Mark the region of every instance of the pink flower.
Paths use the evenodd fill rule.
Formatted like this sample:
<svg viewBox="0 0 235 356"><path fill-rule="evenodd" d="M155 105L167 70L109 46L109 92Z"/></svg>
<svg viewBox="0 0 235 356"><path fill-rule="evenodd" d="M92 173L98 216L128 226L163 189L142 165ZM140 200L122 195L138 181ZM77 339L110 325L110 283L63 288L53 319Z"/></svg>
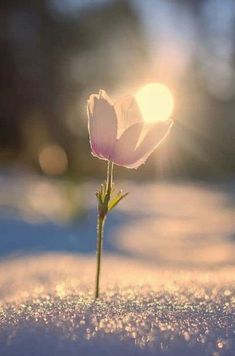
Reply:
<svg viewBox="0 0 235 356"><path fill-rule="evenodd" d="M164 139L169 132L172 125L172 121L149 123L145 123L142 117L136 101L133 96L129 95L121 98L114 103L104 90L100 90L98 94L92 94L89 98L87 107L88 115L88 127L92 154L100 159L109 160L117 165L129 168L137 168L146 161L149 156Z"/></svg>

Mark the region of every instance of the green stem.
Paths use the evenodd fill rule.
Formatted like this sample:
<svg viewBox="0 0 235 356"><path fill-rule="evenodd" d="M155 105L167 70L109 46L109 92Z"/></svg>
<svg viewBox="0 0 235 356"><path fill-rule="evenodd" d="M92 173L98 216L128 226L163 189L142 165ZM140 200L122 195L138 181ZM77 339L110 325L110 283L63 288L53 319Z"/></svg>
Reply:
<svg viewBox="0 0 235 356"><path fill-rule="evenodd" d="M106 189L106 195L108 200L110 200L111 193L113 181L113 163L110 161L108 161L107 172Z"/></svg>
<svg viewBox="0 0 235 356"><path fill-rule="evenodd" d="M103 235L104 229L105 217L103 218L99 215L98 214L97 225L97 259L96 278L95 297L95 299L99 298L99 294L100 276L101 258L102 253L103 241Z"/></svg>
<svg viewBox="0 0 235 356"><path fill-rule="evenodd" d="M107 170L107 174L105 190L105 196L103 204L102 209L100 209L98 213L97 224L97 259L96 276L95 295L95 299L99 298L100 275L101 267L101 259L102 255L103 243L104 227L106 218L108 211L108 204L110 200L112 190L113 178L113 163L109 161L108 160Z"/></svg>

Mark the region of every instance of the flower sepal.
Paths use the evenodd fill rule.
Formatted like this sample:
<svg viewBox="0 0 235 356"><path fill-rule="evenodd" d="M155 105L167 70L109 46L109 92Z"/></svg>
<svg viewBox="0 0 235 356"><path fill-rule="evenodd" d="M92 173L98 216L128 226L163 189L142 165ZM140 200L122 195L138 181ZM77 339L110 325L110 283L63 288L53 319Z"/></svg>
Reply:
<svg viewBox="0 0 235 356"><path fill-rule="evenodd" d="M105 218L108 212L108 207L107 196L106 185L102 184L101 185L100 190L96 192L97 202L98 200L98 213L101 218Z"/></svg>
<svg viewBox="0 0 235 356"><path fill-rule="evenodd" d="M109 211L113 210L119 203L122 199L123 199L129 194L128 192L124 193L123 193L121 189L116 195L112 196L114 193L114 183L112 186L111 192L107 191L106 184L101 184L100 190L96 193L96 195L98 203L98 211L99 215L101 218L105 218Z"/></svg>

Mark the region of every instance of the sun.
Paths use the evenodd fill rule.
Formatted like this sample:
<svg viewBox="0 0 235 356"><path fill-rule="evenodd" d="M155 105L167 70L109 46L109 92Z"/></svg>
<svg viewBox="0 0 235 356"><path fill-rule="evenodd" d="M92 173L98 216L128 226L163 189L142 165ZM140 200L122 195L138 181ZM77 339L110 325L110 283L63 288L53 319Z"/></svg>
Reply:
<svg viewBox="0 0 235 356"><path fill-rule="evenodd" d="M149 83L142 88L138 90L135 96L138 105L145 121L150 123L154 123L158 121L164 121L168 119L171 115L173 111L174 107L174 99L172 94L168 87L161 83Z"/></svg>

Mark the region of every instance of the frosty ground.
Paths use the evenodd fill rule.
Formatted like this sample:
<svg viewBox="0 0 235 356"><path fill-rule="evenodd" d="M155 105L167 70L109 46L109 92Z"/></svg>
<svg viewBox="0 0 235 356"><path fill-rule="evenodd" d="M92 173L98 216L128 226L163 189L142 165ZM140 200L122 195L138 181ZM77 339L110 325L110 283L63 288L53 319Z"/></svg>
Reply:
<svg viewBox="0 0 235 356"><path fill-rule="evenodd" d="M102 272L101 298L95 302L93 297L95 268L95 210L92 186L83 186L82 192L88 209L77 224L66 221L68 207L60 188L53 183L31 180L27 181L18 179L16 191L9 194L8 185L12 187L14 182L2 178L1 198L2 206L0 240L1 238L0 288L0 355L64 355L171 355L177 356L190 355L233 356L235 351L235 260L234 233L235 229L234 190L232 185L196 184L187 183L171 184L144 184L145 194L141 194L141 184L119 183L132 193L109 219L106 231L105 250ZM54 196L49 208L40 197L40 191Z"/></svg>

